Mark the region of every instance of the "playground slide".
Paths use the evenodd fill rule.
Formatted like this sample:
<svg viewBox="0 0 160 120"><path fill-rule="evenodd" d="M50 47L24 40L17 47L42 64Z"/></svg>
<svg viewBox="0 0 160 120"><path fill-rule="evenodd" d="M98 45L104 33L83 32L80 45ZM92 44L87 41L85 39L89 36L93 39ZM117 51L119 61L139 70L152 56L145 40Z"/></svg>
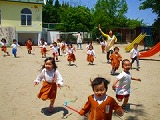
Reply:
<svg viewBox="0 0 160 120"><path fill-rule="evenodd" d="M143 33L139 34L140 35L136 38L135 39L132 43L125 48L125 51L129 52L130 51L131 51L134 46L135 43L139 43L143 40L146 35L147 34L141 34Z"/></svg>
<svg viewBox="0 0 160 120"><path fill-rule="evenodd" d="M139 58L148 57L152 56L160 51L160 42L158 43L153 47L149 50L145 52L141 52Z"/></svg>

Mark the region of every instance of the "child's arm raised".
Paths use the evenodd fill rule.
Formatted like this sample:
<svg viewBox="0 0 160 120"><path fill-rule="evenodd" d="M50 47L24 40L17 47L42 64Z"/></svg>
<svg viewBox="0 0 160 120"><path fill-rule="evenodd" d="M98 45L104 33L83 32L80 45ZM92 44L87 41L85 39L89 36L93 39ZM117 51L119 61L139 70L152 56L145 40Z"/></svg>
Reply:
<svg viewBox="0 0 160 120"><path fill-rule="evenodd" d="M141 82L141 79L137 78L135 78L131 77L132 80L139 81Z"/></svg>

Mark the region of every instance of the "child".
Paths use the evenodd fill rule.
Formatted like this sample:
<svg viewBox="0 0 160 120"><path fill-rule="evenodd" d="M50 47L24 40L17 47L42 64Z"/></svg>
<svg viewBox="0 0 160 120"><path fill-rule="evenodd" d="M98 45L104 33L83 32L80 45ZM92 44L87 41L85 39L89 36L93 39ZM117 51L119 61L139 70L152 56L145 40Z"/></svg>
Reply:
<svg viewBox="0 0 160 120"><path fill-rule="evenodd" d="M73 48L72 44L68 44L68 49L65 55L69 55L68 56L67 60L69 61L69 66L71 66L71 62L75 62L76 60L76 58L74 54L74 51L76 51L74 47Z"/></svg>
<svg viewBox="0 0 160 120"><path fill-rule="evenodd" d="M123 99L124 97L123 105L122 103L122 107L124 110L128 102L130 94L130 88L131 80L142 81L139 79L133 78L130 73L129 71L131 67L131 63L128 59L124 59L122 62L122 67L124 70L115 78L117 78L114 82L112 87L114 91L115 89L116 93L116 97L119 102L121 102ZM117 87L117 83L119 82L119 84Z"/></svg>
<svg viewBox="0 0 160 120"><path fill-rule="evenodd" d="M136 59L137 65L137 70L139 71L140 66L139 65L139 60L138 56L140 55L139 52L138 47L138 43L136 43L135 42L134 47L130 52L131 57L132 61L131 63L131 67L132 69L132 65Z"/></svg>
<svg viewBox="0 0 160 120"><path fill-rule="evenodd" d="M92 46L92 41L88 41L86 47L87 51L89 48L89 46Z"/></svg>
<svg viewBox="0 0 160 120"><path fill-rule="evenodd" d="M47 44L44 40L43 38L41 41L41 44L40 45L42 58L46 58L47 49L46 48Z"/></svg>
<svg viewBox="0 0 160 120"><path fill-rule="evenodd" d="M113 110L120 116L124 115L122 114L124 113L122 108L118 104L115 99L111 97L106 94L108 87L109 81L108 81L104 78L100 77L96 77L91 84L94 94L90 95L88 98L88 100L85 105L80 111L79 113L80 115L84 115L88 113L89 111L88 120L111 120L112 118L112 114Z"/></svg>
<svg viewBox="0 0 160 120"><path fill-rule="evenodd" d="M26 45L28 52L28 54L31 54L32 46L33 45L31 39L32 38L28 38L28 40L27 40L25 45Z"/></svg>
<svg viewBox="0 0 160 120"><path fill-rule="evenodd" d="M107 43L104 39L102 42L100 41L102 52L103 53L105 53L105 51Z"/></svg>
<svg viewBox="0 0 160 120"><path fill-rule="evenodd" d="M42 70L39 76L38 75L35 81L34 79L34 84L37 85L43 80L43 84L41 89L38 95L36 96L40 99L44 100L44 101L48 99L49 101L50 99L49 112L53 112L53 107L56 97L57 90L57 86L60 87L63 85L63 79L61 75L57 69L57 68L54 58L50 57L49 57L45 59L44 64L42 68Z"/></svg>
<svg viewBox="0 0 160 120"><path fill-rule="evenodd" d="M13 39L13 44L11 45L12 49L12 53L16 59L17 56L17 48L21 45L18 44L16 39ZM22 48L21 47L21 49L22 49Z"/></svg>
<svg viewBox="0 0 160 120"><path fill-rule="evenodd" d="M2 46L1 45L1 50L9 56L10 56L9 52L7 52L7 48L6 45L7 47L6 39L4 38L2 38L0 43ZM6 56L5 54L4 57Z"/></svg>
<svg viewBox="0 0 160 120"><path fill-rule="evenodd" d="M92 45L90 45L88 50L87 51L87 60L89 63L89 65L93 65L94 60L94 56L96 58L95 52Z"/></svg>
<svg viewBox="0 0 160 120"><path fill-rule="evenodd" d="M53 58L57 61L58 61L58 51L59 47L58 47L56 42L53 42L52 45L51 49L52 49L53 54Z"/></svg>
<svg viewBox="0 0 160 120"><path fill-rule="evenodd" d="M61 50L60 50L62 42L61 44L60 39L57 39L58 52L58 55L61 56Z"/></svg>
<svg viewBox="0 0 160 120"><path fill-rule="evenodd" d="M66 44L65 41L62 41L61 48L62 53L65 53L66 48Z"/></svg>
<svg viewBox="0 0 160 120"><path fill-rule="evenodd" d="M122 59L122 57L119 53L119 49L120 48L116 47L114 49L113 55L112 53L110 57L112 69L111 71L111 75L114 75L116 70L118 70L120 63L120 62Z"/></svg>

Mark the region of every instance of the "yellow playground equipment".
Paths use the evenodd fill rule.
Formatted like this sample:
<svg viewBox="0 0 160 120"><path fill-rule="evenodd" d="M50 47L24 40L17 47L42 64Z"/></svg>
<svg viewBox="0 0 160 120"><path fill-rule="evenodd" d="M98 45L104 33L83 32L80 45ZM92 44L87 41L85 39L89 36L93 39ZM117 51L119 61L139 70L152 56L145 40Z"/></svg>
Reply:
<svg viewBox="0 0 160 120"><path fill-rule="evenodd" d="M142 33L140 34L139 35L137 38L135 38L133 42L125 48L126 53L127 52L130 52L134 46L135 43L139 43L145 38L146 34L147 33L143 34Z"/></svg>

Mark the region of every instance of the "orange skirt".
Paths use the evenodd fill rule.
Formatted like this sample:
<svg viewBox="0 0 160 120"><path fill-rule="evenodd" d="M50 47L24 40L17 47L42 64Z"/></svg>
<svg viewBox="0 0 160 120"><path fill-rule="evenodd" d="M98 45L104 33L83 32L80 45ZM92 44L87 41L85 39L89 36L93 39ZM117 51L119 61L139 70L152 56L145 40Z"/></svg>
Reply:
<svg viewBox="0 0 160 120"><path fill-rule="evenodd" d="M47 51L47 49L45 48L41 48L41 54L45 54Z"/></svg>
<svg viewBox="0 0 160 120"><path fill-rule="evenodd" d="M6 46L2 46L1 49L2 51L6 52L7 51L7 47Z"/></svg>
<svg viewBox="0 0 160 120"><path fill-rule="evenodd" d="M66 59L69 61L71 61L75 62L76 60L76 59L74 54L68 54L68 58Z"/></svg>
<svg viewBox="0 0 160 120"><path fill-rule="evenodd" d="M105 51L105 46L101 46L102 51Z"/></svg>
<svg viewBox="0 0 160 120"><path fill-rule="evenodd" d="M94 62L94 56L93 55L89 55L88 53L87 57L87 61L90 62Z"/></svg>
<svg viewBox="0 0 160 120"><path fill-rule="evenodd" d="M54 100L56 97L57 90L57 86L55 82L51 83L49 83L45 81L44 81L41 89L40 90L39 94L36 96L40 99L45 100L49 99L47 100Z"/></svg>
<svg viewBox="0 0 160 120"><path fill-rule="evenodd" d="M66 48L66 46L64 45L62 45L61 49L63 52Z"/></svg>

